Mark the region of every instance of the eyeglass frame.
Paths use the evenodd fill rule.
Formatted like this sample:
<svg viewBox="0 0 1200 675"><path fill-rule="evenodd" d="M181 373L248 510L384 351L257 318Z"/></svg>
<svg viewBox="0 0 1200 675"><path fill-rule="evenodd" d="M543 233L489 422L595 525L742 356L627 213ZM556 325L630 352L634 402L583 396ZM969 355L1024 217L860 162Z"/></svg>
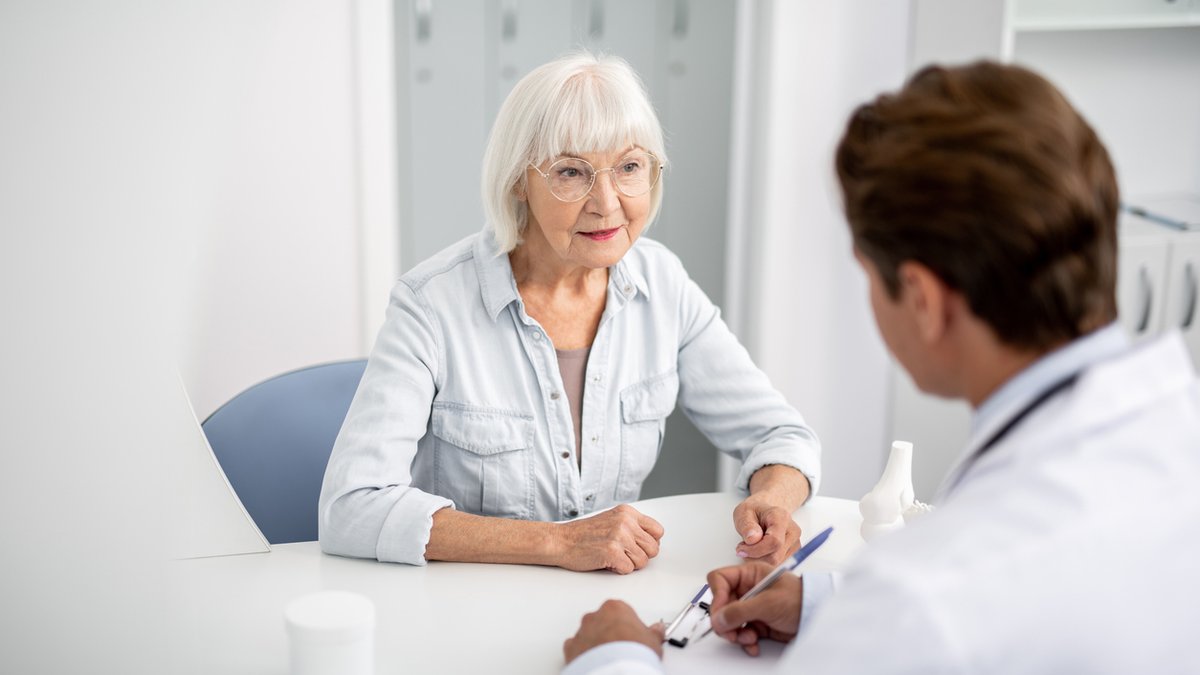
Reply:
<svg viewBox="0 0 1200 675"><path fill-rule="evenodd" d="M572 200L564 199L558 195L550 184L551 173L543 171L531 162L527 164L545 180L550 194L560 201L566 203L574 203L587 198L595 187L597 176L602 172L609 172L615 189L624 196L633 198L642 196L650 193L661 179L665 164L652 152L645 150L639 151L649 156L658 164L657 173L646 192L631 196L622 189L613 172L619 166L614 166L602 169L596 169L592 163L580 157L567 156L557 159L550 164L550 168L563 161L571 159L581 161L593 170L591 183L586 190L578 197Z"/></svg>

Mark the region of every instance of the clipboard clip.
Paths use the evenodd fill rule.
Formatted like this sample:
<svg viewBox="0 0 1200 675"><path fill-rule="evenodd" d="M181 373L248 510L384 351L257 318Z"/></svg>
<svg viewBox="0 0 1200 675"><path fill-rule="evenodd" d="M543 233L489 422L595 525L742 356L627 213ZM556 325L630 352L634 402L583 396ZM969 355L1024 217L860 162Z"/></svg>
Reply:
<svg viewBox="0 0 1200 675"><path fill-rule="evenodd" d="M693 643L706 636L712 631L709 613L712 594L707 582L700 589L690 602L686 604L666 628L664 637L664 641L673 646L680 648L686 647L689 643Z"/></svg>

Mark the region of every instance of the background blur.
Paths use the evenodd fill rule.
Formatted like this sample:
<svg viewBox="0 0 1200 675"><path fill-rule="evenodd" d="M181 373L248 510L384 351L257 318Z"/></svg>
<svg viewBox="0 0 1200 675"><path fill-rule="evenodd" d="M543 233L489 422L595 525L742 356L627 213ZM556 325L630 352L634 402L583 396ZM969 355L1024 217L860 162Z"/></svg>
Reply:
<svg viewBox="0 0 1200 675"><path fill-rule="evenodd" d="M647 233L675 250L762 367L820 435L825 449L825 494L856 499L872 487L893 437L914 440L917 498L928 499L966 432L966 408L925 398L892 366L875 332L838 203L830 155L850 110L929 62L993 58L1028 64L1055 81L1094 124L1113 153L1127 202L1200 195L1200 0L466 0L212 0L184 2L0 0L0 453L0 523L0 671L54 673L63 634L98 663L122 663L121 672L152 671L169 637L154 640L158 535L175 526L160 506L189 476L173 468L181 378L200 420L242 389L287 369L367 355L383 316L392 282L416 262L483 226L478 194L479 162L494 113L513 83L533 67L577 45L626 57L642 75L664 123L671 162L662 219ZM1193 237L1130 218L1122 228L1121 319L1136 337L1181 328L1198 356L1200 336L1193 323L1200 250ZM678 412L669 424L666 450L642 497L728 488L731 474ZM130 635L148 646L131 654Z"/></svg>

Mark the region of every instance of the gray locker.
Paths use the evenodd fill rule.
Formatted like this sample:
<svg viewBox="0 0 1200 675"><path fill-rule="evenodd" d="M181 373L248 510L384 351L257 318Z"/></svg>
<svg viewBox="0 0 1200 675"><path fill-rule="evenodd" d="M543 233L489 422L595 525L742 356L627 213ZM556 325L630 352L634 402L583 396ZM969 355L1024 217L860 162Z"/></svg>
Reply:
<svg viewBox="0 0 1200 675"><path fill-rule="evenodd" d="M484 221L479 191L481 157L497 110L517 80L537 66L575 47L623 56L643 78L665 129L669 162L663 212L646 235L661 241L679 255L692 276L718 306L724 302L735 3L689 0L404 0L397 7L397 31L401 264L405 270L457 240L480 230ZM679 411L671 417L659 465L645 484L643 497L715 490L716 486L716 451Z"/></svg>

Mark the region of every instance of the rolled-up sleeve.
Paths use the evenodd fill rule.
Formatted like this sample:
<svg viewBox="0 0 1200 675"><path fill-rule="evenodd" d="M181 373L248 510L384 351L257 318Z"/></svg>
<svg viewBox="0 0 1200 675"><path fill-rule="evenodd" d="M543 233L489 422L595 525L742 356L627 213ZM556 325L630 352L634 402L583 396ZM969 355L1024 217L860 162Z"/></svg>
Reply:
<svg viewBox="0 0 1200 675"><path fill-rule="evenodd" d="M419 440L426 434L439 364L438 325L413 291L403 280L394 287L386 319L329 460L319 500L319 539L322 551L339 555L423 565L435 511L453 506L452 501L412 487L412 465Z"/></svg>
<svg viewBox="0 0 1200 675"><path fill-rule="evenodd" d="M721 318L719 310L693 281L688 279L683 288L679 305L682 329L678 364L680 384L680 404L690 419L721 451L743 461L736 485L738 489L747 493L751 476L762 467L775 464L791 466L805 475L810 483L810 497L817 493L820 479L820 443L815 433L805 423L802 417L771 384Z"/></svg>

